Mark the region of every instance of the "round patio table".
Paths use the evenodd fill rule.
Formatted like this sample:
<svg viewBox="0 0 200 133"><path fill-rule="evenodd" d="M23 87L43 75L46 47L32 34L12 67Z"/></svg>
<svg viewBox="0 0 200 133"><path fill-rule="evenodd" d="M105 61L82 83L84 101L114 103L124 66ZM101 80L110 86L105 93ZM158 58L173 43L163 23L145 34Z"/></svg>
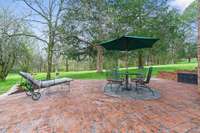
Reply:
<svg viewBox="0 0 200 133"><path fill-rule="evenodd" d="M124 75L125 75L125 88L123 89L130 90L132 89L130 88L129 87L129 76L132 75L140 76L144 74L143 73L135 72L122 72L119 74Z"/></svg>

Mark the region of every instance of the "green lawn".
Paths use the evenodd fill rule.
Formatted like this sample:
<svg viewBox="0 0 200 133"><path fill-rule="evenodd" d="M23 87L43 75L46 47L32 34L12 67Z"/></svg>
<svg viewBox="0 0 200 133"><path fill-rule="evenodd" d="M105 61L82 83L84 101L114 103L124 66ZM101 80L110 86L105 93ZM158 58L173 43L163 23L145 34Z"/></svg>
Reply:
<svg viewBox="0 0 200 133"><path fill-rule="evenodd" d="M94 71L81 71L77 72L60 72L60 77L69 77L75 79L105 79L106 75L105 73L97 73ZM178 70L194 70L197 65L197 63L188 63L184 64L182 63L180 64L166 65L152 66L154 67L153 72L153 76L156 76L160 71L171 72ZM11 87L15 84L20 82L22 78L17 74L9 74L6 81L0 81L0 94L4 93ZM43 80L44 79L45 79L46 74L44 73L38 73L35 77L35 78ZM133 72L134 72L138 71L136 67L131 67L129 70ZM56 77L55 76L55 73L52 73L52 78ZM125 69L120 69L120 71L125 71ZM148 67L145 67L145 71L146 69Z"/></svg>

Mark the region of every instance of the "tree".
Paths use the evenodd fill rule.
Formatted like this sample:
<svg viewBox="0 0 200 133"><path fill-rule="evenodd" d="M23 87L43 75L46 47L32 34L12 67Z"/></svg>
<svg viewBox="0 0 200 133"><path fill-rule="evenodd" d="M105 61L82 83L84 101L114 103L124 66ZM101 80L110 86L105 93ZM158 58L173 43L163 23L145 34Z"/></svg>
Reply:
<svg viewBox="0 0 200 133"><path fill-rule="evenodd" d="M33 65L35 65L31 62L35 62L34 58L34 52L35 52L33 47L31 46L34 46L34 40L30 38L24 37L25 36L21 37L19 38L21 38L20 49L18 49L17 53L18 53L16 61L16 65L19 66L20 70L25 72L29 72L29 71L33 70ZM35 58L37 60L40 58Z"/></svg>
<svg viewBox="0 0 200 133"><path fill-rule="evenodd" d="M0 10L0 80L5 80L8 74L13 67L14 63L15 64L17 57L19 54L19 50L24 48L20 47L23 42L21 38L20 37L12 36L13 37L8 36L8 33L14 34L20 31L23 31L23 24L17 20L17 18L7 9L8 10L2 9L4 10Z"/></svg>
<svg viewBox="0 0 200 133"><path fill-rule="evenodd" d="M198 20L197 22L198 12L198 4L197 2L199 1L195 0L191 5L187 7L183 13L182 18L182 20L186 23L188 27L187 28L188 31L186 31L186 34L188 34L189 38L193 38L193 41L194 39L196 43L197 37L197 30L198 32L197 28Z"/></svg>
<svg viewBox="0 0 200 133"><path fill-rule="evenodd" d="M58 31L61 17L62 13L66 8L64 7L65 3L65 0L20 0L23 1L25 5L31 9L34 13L31 17L33 18L29 19L24 19L27 20L31 23L40 24L38 25L43 25L45 30L41 32L45 35L42 38L41 35L33 34L19 33L14 35L18 35L32 37L36 39L41 41L47 45L46 51L47 53L47 77L45 78L49 79L51 78L52 64L53 56L54 52L54 48L58 43L58 38L59 36ZM36 15L37 17L34 16ZM31 19L34 18L36 19Z"/></svg>
<svg viewBox="0 0 200 133"><path fill-rule="evenodd" d="M200 0L198 0L198 43L197 48L198 46L197 50L198 48L198 89L200 92Z"/></svg>
<svg viewBox="0 0 200 133"><path fill-rule="evenodd" d="M69 6L69 10L65 13L63 21L63 28L62 32L64 32L66 36L67 32L71 32L71 35L76 36L76 38L74 38L79 40L79 44L78 44L80 49L77 49L77 53L79 50L79 53L83 55L84 53L86 58L90 58L92 60L92 64L96 64L96 66L97 72L101 72L103 68L103 50L98 44L98 43L106 38L111 35L112 26L118 24L113 24L112 17L113 19L111 12L114 13L114 10L109 10L109 5L112 4L108 1L104 0L101 1L97 0L80 0L74 1L72 0L72 2ZM83 53L83 49L84 47L84 51Z"/></svg>
<svg viewBox="0 0 200 133"><path fill-rule="evenodd" d="M187 62L190 63L192 58L196 58L197 56L197 50L196 46L197 48L196 43L185 43L184 47L179 50L182 50L178 52L178 54L180 57L181 58L185 58L189 61Z"/></svg>
<svg viewBox="0 0 200 133"><path fill-rule="evenodd" d="M128 1L119 0L117 4L117 2L115 2L115 10L117 6L117 8L119 13L117 16L119 19L118 23L121 23L122 27L126 27L126 31L125 34L140 36L144 36L155 37L160 39L154 47L153 49L148 50L138 50L138 55L137 53L138 61L138 66L141 67L145 61L144 59L145 59L152 62L150 63L160 64L169 59L169 60L173 59L170 57L178 50L178 46L180 46L183 41L183 35L184 35L181 29L182 27L182 23L180 19L180 14L175 10L170 8L167 1L165 0L133 0L135 1L127 0ZM136 52L134 51L130 53L134 54ZM178 42L178 38L180 38L179 40ZM170 61L173 62L175 61Z"/></svg>
<svg viewBox="0 0 200 133"><path fill-rule="evenodd" d="M190 3L192 4L188 6L184 11L182 17L183 20L187 22L185 23L197 23L197 19L196 18L198 15L198 1L196 0L192 3Z"/></svg>
<svg viewBox="0 0 200 133"><path fill-rule="evenodd" d="M97 72L102 72L103 68L103 48L100 46L96 45L97 53L97 63L96 68Z"/></svg>
<svg viewBox="0 0 200 133"><path fill-rule="evenodd" d="M93 0L76 0L78 1L71 0L70 4L68 4L68 9L65 13L62 22L61 30L62 36L67 36L63 44L69 45L68 50L66 50L65 54L74 56L73 60L74 59L92 59L92 65L96 63L96 67L98 71L102 71L102 67L103 57L101 48L97 47L98 43L104 40L114 39L123 35L129 35L146 36L159 38L160 40L154 47L153 49L146 50L142 50L137 54L135 54L135 51L130 53L135 55L129 61L135 62L137 56L139 63L141 67L143 63L151 64L155 64L174 63L181 57L177 56L177 52L181 51L181 47L185 46L184 40L185 36L184 32L185 28L185 24L181 21L181 16L177 10L171 8L166 0L125 0L109 1L105 0L101 1ZM72 36L74 42L69 43L69 36ZM123 56L120 56L119 60L123 58ZM104 56L108 56L105 53Z"/></svg>

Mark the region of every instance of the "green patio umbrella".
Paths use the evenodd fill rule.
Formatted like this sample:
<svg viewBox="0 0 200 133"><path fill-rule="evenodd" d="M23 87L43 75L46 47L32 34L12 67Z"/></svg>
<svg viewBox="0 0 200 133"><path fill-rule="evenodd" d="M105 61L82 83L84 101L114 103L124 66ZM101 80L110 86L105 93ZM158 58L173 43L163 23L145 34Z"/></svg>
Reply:
<svg viewBox="0 0 200 133"><path fill-rule="evenodd" d="M122 36L122 37L112 40L107 41L100 43L101 46L108 50L125 51L127 51L127 63L128 61L128 51L139 49L146 48L151 48L155 42L159 40L160 39L147 37L130 36ZM128 66L127 67L128 69Z"/></svg>
<svg viewBox="0 0 200 133"><path fill-rule="evenodd" d="M151 48L155 42L159 40L160 39L146 37L130 36L123 36L117 39L106 41L99 44L105 48L105 49L110 50L125 51L129 51L138 49L147 48Z"/></svg>

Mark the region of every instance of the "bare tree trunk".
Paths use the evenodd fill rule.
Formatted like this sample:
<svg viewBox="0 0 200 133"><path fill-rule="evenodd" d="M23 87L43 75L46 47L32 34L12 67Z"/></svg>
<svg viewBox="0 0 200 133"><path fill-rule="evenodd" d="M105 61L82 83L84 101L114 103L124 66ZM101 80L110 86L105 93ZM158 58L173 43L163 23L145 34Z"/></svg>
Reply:
<svg viewBox="0 0 200 133"><path fill-rule="evenodd" d="M69 70L69 63L67 57L65 60L65 71L68 72Z"/></svg>
<svg viewBox="0 0 200 133"><path fill-rule="evenodd" d="M6 77L3 72L0 72L0 81L7 79L6 78Z"/></svg>
<svg viewBox="0 0 200 133"><path fill-rule="evenodd" d="M116 67L119 67L119 59L118 58L114 61L116 61L115 64Z"/></svg>
<svg viewBox="0 0 200 133"><path fill-rule="evenodd" d="M54 46L56 43L56 39L54 38L58 37L57 30L58 32L59 26L59 20L60 22L62 11L63 13L65 9L64 4L65 1L63 0L49 0L47 5L44 1L33 0L29 1L30 0L22 0L26 6L30 8L34 13L34 15L37 15L41 17L42 19L44 21L41 21L41 19L36 19L35 22L45 24L46 25L48 29L46 33L48 33L48 40L44 39L46 38L41 38L40 36L29 34L23 34L25 33L18 34L18 36L21 35L32 37L45 43L48 45L47 52L47 74L46 78L49 79L51 78L52 65L53 55L54 54L53 51ZM34 22L34 21L30 21L33 22Z"/></svg>
<svg viewBox="0 0 200 133"><path fill-rule="evenodd" d="M126 57L125 61L125 65L127 71L128 69L129 64L128 61L129 61L128 58L128 52L126 51L125 59Z"/></svg>
<svg viewBox="0 0 200 133"><path fill-rule="evenodd" d="M42 72L43 64L45 64L41 62L43 62L42 60L39 64L39 72Z"/></svg>
<svg viewBox="0 0 200 133"><path fill-rule="evenodd" d="M48 47L48 54L47 52L48 56L47 61L48 62L47 71L47 75L46 79L51 79L52 66L53 54L53 48L50 44Z"/></svg>
<svg viewBox="0 0 200 133"><path fill-rule="evenodd" d="M8 75L8 74L10 71L13 65L11 64L8 65L12 65L7 67L3 66L2 68L3 68L0 73L0 80L6 80L6 78Z"/></svg>
<svg viewBox="0 0 200 133"><path fill-rule="evenodd" d="M97 59L96 68L97 72L102 72L103 70L103 48L100 46L96 46L97 50Z"/></svg>
<svg viewBox="0 0 200 133"><path fill-rule="evenodd" d="M188 57L188 63L192 62L191 61L191 57Z"/></svg>
<svg viewBox="0 0 200 133"><path fill-rule="evenodd" d="M15 62L16 58L15 56L11 55L10 55L7 61L2 63L1 65L0 63L0 80L6 80L6 78L8 75L8 74L12 68Z"/></svg>
<svg viewBox="0 0 200 133"><path fill-rule="evenodd" d="M143 64L142 55L142 51L138 51L138 68L143 68Z"/></svg>
<svg viewBox="0 0 200 133"><path fill-rule="evenodd" d="M5 80L5 75L3 70L4 68L3 64L1 64L0 67L0 81L3 80Z"/></svg>
<svg viewBox="0 0 200 133"><path fill-rule="evenodd" d="M198 89L200 93L200 0L198 0L198 46L197 44L198 48L198 55L197 53L198 57Z"/></svg>

